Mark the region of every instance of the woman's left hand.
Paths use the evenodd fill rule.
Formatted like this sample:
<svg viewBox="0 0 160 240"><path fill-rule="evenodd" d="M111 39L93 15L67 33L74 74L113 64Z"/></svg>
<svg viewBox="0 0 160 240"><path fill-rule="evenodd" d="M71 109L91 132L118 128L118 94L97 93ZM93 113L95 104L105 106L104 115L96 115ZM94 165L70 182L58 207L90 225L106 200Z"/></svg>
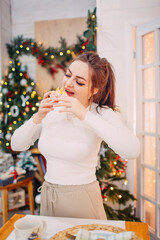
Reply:
<svg viewBox="0 0 160 240"><path fill-rule="evenodd" d="M65 96L56 96L56 101L58 102L53 102L53 107L65 106L63 107L65 108L58 111L61 112L70 112L74 114L75 116L81 120L84 120L87 110L86 109L80 102L79 100L73 97Z"/></svg>

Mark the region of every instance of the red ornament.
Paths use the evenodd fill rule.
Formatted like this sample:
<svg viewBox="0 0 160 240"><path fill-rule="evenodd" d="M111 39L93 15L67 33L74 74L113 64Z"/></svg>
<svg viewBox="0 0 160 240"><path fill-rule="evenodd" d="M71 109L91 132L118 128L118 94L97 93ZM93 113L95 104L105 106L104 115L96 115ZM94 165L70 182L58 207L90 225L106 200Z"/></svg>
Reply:
<svg viewBox="0 0 160 240"><path fill-rule="evenodd" d="M11 147L12 146L8 146L7 148L8 150L12 150Z"/></svg>
<svg viewBox="0 0 160 240"><path fill-rule="evenodd" d="M27 79L29 79L29 77L27 73L25 71L24 73L24 77Z"/></svg>
<svg viewBox="0 0 160 240"><path fill-rule="evenodd" d="M38 64L41 64L43 67L45 65L44 60L43 61L42 56L39 56L38 59L39 59Z"/></svg>
<svg viewBox="0 0 160 240"><path fill-rule="evenodd" d="M31 102L30 102L28 106L28 107L32 108L33 106Z"/></svg>
<svg viewBox="0 0 160 240"><path fill-rule="evenodd" d="M89 39L88 39L81 45L84 46L86 47L89 43Z"/></svg>
<svg viewBox="0 0 160 240"><path fill-rule="evenodd" d="M28 41L26 41L21 44L26 47L28 46Z"/></svg>
<svg viewBox="0 0 160 240"><path fill-rule="evenodd" d="M9 91L7 94L8 97L12 98L14 95Z"/></svg>
<svg viewBox="0 0 160 240"><path fill-rule="evenodd" d="M32 50L32 54L34 54L38 52L38 48L34 48L33 46Z"/></svg>

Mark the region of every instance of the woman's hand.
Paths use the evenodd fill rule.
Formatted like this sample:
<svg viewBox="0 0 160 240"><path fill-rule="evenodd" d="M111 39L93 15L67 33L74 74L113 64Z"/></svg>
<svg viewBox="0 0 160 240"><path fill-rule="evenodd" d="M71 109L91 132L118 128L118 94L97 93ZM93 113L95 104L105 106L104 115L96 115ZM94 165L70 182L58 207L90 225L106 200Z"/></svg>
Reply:
<svg viewBox="0 0 160 240"><path fill-rule="evenodd" d="M75 116L81 120L84 120L87 110L86 109L80 102L79 100L73 97L65 96L58 96L57 98L56 96L56 101L59 101L53 103L53 107L65 106L63 107L65 108L58 111L60 112L70 112L74 114Z"/></svg>
<svg viewBox="0 0 160 240"><path fill-rule="evenodd" d="M50 90L49 92L45 93L41 102L40 103L39 108L37 113L33 115L33 122L37 124L41 123L42 119L46 116L48 112L52 111L54 109L53 106L53 102L51 98L48 96L52 93L51 92Z"/></svg>

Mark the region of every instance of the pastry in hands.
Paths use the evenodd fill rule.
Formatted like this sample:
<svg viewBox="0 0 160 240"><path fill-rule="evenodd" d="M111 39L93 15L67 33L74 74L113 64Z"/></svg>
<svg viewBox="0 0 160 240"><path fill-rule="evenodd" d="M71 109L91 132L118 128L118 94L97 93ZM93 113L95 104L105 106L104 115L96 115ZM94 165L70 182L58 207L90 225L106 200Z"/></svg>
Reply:
<svg viewBox="0 0 160 240"><path fill-rule="evenodd" d="M59 86L57 89L52 91L50 95L50 97L55 101L53 102L57 102L55 100L56 97L60 96L64 95L62 96L66 95L67 95L67 94L63 88L60 89Z"/></svg>

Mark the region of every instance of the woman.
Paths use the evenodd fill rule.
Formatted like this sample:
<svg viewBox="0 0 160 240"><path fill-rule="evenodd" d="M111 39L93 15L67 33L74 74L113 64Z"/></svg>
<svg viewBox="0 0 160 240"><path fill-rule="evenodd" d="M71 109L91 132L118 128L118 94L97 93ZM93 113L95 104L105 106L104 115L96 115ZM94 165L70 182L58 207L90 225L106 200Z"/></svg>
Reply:
<svg viewBox="0 0 160 240"><path fill-rule="evenodd" d="M47 163L47 167L44 184L42 185L40 214L50 216L106 219L106 215L103 206L100 189L95 174L100 145L103 139L117 154L124 158L131 159L136 158L139 153L139 141L122 123L115 112L115 78L110 64L105 58L101 58L95 53L88 52L81 55L76 58L69 67L63 79L63 87L68 96L58 96L55 103L50 97L51 91L46 93L40 104L38 112L30 119L13 133L11 144L12 149L16 151L22 151L26 150L39 138L38 146L39 150L46 159Z"/></svg>

